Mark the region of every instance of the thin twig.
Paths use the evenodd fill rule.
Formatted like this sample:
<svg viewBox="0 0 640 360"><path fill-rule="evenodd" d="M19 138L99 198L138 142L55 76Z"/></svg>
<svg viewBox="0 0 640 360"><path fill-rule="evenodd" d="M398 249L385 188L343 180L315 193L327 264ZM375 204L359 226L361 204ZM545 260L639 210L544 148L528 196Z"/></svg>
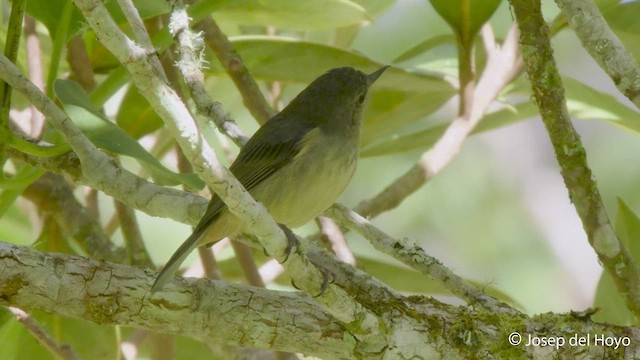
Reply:
<svg viewBox="0 0 640 360"><path fill-rule="evenodd" d="M321 240L325 243L329 245L333 253L342 261L349 264L354 265L356 264L356 259L347 242L344 234L339 226L331 218L320 216L315 219L321 231Z"/></svg>
<svg viewBox="0 0 640 360"><path fill-rule="evenodd" d="M481 291L458 276L442 264L435 258L425 253L423 248L414 241L407 239L394 239L374 226L358 214L339 204L334 204L328 212L330 216L342 225L351 228L370 241L375 248L394 257L409 266L427 275L443 284L448 290L471 305L478 305L497 313L507 313L513 315L520 313L506 304L499 301Z"/></svg>
<svg viewBox="0 0 640 360"><path fill-rule="evenodd" d="M116 247L102 229L97 221L89 215L85 208L76 200L73 194L73 190L59 174L46 173L28 187L24 193L25 197L36 204L39 209L52 216L66 235L78 243L85 252L96 258L119 262L124 259L123 249Z"/></svg>
<svg viewBox="0 0 640 360"><path fill-rule="evenodd" d="M204 83L204 76L200 69L202 68L204 59L202 58L203 44L200 34L194 34L189 27L188 16L185 8L179 1L175 1L170 23L170 28L172 33L178 39L178 52L180 56L177 66L181 73L190 92L199 113L208 118L213 120L219 130L233 140L238 146L242 146L248 141L248 137L244 135L236 123L232 121L219 102L213 101L206 91Z"/></svg>
<svg viewBox="0 0 640 360"><path fill-rule="evenodd" d="M8 309L28 330L38 341L41 344L57 357L67 360L79 360L81 359L73 350L69 344L60 344L55 340L28 314L19 308L10 306Z"/></svg>
<svg viewBox="0 0 640 360"><path fill-rule="evenodd" d="M27 55L27 63L29 78L33 83L41 89L44 89L44 81L42 69L40 42L36 30L36 24L35 19L27 15L24 19L25 42L26 44L25 48ZM30 106L31 117L30 136L36 139L41 137L44 128L44 117L34 106Z"/></svg>
<svg viewBox="0 0 640 360"><path fill-rule="evenodd" d="M114 199L115 210L118 217L123 236L131 259L131 264L153 268L153 263L144 243L142 235L137 220L135 211L131 208L118 200Z"/></svg>
<svg viewBox="0 0 640 360"><path fill-rule="evenodd" d="M397 206L409 196L440 172L457 154L469 134L482 118L485 111L506 85L510 83L512 79L520 73L522 66L519 53L517 26L510 29L502 46L487 49L488 59L485 69L475 91L473 105L468 117L462 116L455 119L449 126L443 135L429 151L425 152L417 163L377 195L370 199L361 202L353 209L358 213L368 217L374 217ZM486 44L495 44L492 40Z"/></svg>
<svg viewBox="0 0 640 360"><path fill-rule="evenodd" d="M164 73L162 65L158 57L155 49L147 32L143 22L135 6L131 0L117 0L120 7L124 14L137 42L145 51L148 57L148 59L155 71L156 75L166 82L168 81L165 73Z"/></svg>
<svg viewBox="0 0 640 360"><path fill-rule="evenodd" d="M204 38L208 46L212 49L219 61L235 84L241 95L245 106L258 122L258 123L263 124L276 114L267 101L240 56L236 51L226 36L211 17L207 17L196 25L196 28L204 34Z"/></svg>
<svg viewBox="0 0 640 360"><path fill-rule="evenodd" d="M282 261L297 285L310 293L319 294L325 283L325 278L321 272L312 265L307 257L301 252L294 252L287 254L287 240L283 231L269 215L265 207L255 201L229 171L221 165L210 146L202 138L191 115L186 107L167 84L153 75L153 70L144 51L128 38L120 29L102 3L97 0L73 0L101 42L128 70L136 87L163 120L166 126L194 166L196 172L216 193L227 205L229 211L247 224L251 224L249 231L260 240L261 244L270 256ZM360 330L358 334L360 340L382 341L378 318L373 312L354 301L347 293L335 286L329 285L327 289L315 299L329 310L333 316L345 323L357 323ZM179 16L177 20L188 22L188 17ZM184 26L178 26L173 29L184 28Z"/></svg>
<svg viewBox="0 0 640 360"><path fill-rule="evenodd" d="M251 248L249 246L238 241L233 241L232 239L231 244L235 253L237 261L241 268L245 278L250 285L261 287L265 287L265 283L261 276L256 264L255 260L251 252Z"/></svg>
<svg viewBox="0 0 640 360"><path fill-rule="evenodd" d="M72 78L80 83L85 91L89 93L94 89L96 85L94 77L94 73L84 45L84 41L80 35L74 35L70 40L67 47L67 62L68 62L72 72Z"/></svg>
<svg viewBox="0 0 640 360"><path fill-rule="evenodd" d="M568 190L570 198L581 220L589 242L595 251L601 263L613 279L620 294L625 297L627 306L636 317L640 319L640 271L625 247L618 238L612 227L593 174L587 163L586 152L577 133L573 127L567 108L562 81L555 63L549 37L549 30L542 15L540 1L520 0L510 0L521 34L521 42L523 49L523 57L529 79L532 85L532 92L553 146L563 179Z"/></svg>

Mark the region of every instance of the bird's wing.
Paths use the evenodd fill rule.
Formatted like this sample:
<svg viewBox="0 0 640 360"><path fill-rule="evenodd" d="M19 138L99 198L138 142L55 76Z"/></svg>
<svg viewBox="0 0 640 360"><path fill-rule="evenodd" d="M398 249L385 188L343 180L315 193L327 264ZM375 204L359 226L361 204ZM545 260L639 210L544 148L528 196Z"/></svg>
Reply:
<svg viewBox="0 0 640 360"><path fill-rule="evenodd" d="M248 192L255 187L289 162L298 155L306 137L312 131L302 126L293 131L288 131L282 121L271 121L259 129L243 148L234 162L229 169ZM214 193L205 214L193 232L201 231L203 233L216 218L225 205L221 199Z"/></svg>
<svg viewBox="0 0 640 360"><path fill-rule="evenodd" d="M231 166L230 170L243 186L249 191L292 160L299 154L306 137L312 133L311 129L300 126L297 130L289 131L285 128L286 124L271 121L261 127L243 148L237 158ZM152 286L152 293L160 290L169 279L173 276L189 253L198 247L199 241L224 207L225 203L214 193L204 215L200 220L193 232L176 251L169 260Z"/></svg>

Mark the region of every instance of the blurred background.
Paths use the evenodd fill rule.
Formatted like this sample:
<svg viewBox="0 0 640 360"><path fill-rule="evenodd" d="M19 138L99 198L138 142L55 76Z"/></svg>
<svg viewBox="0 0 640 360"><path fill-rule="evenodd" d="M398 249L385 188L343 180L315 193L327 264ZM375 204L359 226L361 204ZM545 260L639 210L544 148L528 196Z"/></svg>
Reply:
<svg viewBox="0 0 640 360"><path fill-rule="evenodd" d="M375 225L393 237L417 239L426 251L458 274L502 295L528 314L581 310L595 305L603 306L602 319L623 324L632 321L613 304L621 304L608 284L600 284L602 270L570 202L550 142L540 118L513 108L516 103L529 102L529 86L522 74L490 108L507 118L500 127L469 136L456 158L434 178L396 208L371 220ZM325 56L352 66L392 65L420 84L434 83L438 90L420 92L415 104L434 110L417 114L401 127L393 125L397 118L376 110L391 92L402 88L401 74L382 80L378 92L371 95L361 161L354 179L340 201L350 207L378 193L416 163L429 146L427 142L406 148L380 145L452 120L458 113L458 97L444 78L457 75L456 44L450 27L426 0L342 1L356 10L355 18L338 24L308 21L297 24L286 15L266 12L271 18L241 12L250 1L221 5L213 17L230 37L271 102L281 107L311 80L330 68ZM639 127L629 125L640 121L636 108L618 92L613 83L585 51L571 29L566 26L551 39L559 69L569 83L567 93L570 111L586 148L588 160L613 224L623 210L632 223L640 209ZM348 241L358 259L358 265L396 289L409 294L435 295L453 303L460 303L426 278L375 249L357 234L348 233ZM155 264L162 265L189 234L191 227L166 219L154 218L136 210L147 248ZM258 128L229 79L208 51L207 85L213 98L219 101L247 134ZM41 232L30 202L17 200L0 219L0 240L31 246ZM640 7L636 1L622 3L601 1L600 6L607 6L606 19L634 54L640 27L627 19L640 15ZM137 114L129 85L113 93L103 105L108 118L116 119ZM489 20L498 41L502 41L514 21L507 2L502 1ZM265 59L273 44L288 46L283 39L338 48L342 52L307 45L295 47L272 64ZM112 202L101 194L101 222L107 224L113 213ZM150 149L157 142L157 130L138 135L141 143ZM544 1L545 18L550 22L560 14L554 2ZM5 323L0 330L0 344L14 335L15 324ZM212 127L205 130L209 141L221 151L221 138ZM38 27L45 51L51 44L46 25ZM478 76L483 73L482 45L477 41ZM84 40L89 51L96 51L95 39L85 33ZM162 160L169 168L175 168L175 156L170 153ZM5 28L10 4L3 1L3 24ZM314 223L299 230L302 235L316 232ZM94 65L110 62L90 52ZM61 62L58 77L64 77L69 66ZM264 23L277 18L284 23L266 27ZM421 47L427 40L440 38L436 45ZM124 165L136 169L136 162L123 158ZM225 279L237 280L241 277L232 270ZM120 231L114 232L114 242L123 243ZM19 120L22 108L14 108L13 116ZM81 325L96 327L95 331L111 333L95 325ZM286 280L270 286L284 288ZM84 190L78 187L76 193L80 199ZM232 256L226 253L221 258L223 262ZM126 113L121 105L129 100ZM186 264L198 256L192 254Z"/></svg>

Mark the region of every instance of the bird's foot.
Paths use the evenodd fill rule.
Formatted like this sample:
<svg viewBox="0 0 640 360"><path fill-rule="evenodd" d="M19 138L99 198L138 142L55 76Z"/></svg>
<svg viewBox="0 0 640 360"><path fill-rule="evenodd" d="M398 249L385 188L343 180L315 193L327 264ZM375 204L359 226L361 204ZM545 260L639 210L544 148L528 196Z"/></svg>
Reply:
<svg viewBox="0 0 640 360"><path fill-rule="evenodd" d="M280 263L285 263L288 259L291 254L294 250L295 247L296 251L299 247L299 241L295 234L286 226L282 224L278 224L285 234L285 235L287 239L287 246L285 250L286 255L284 260Z"/></svg>

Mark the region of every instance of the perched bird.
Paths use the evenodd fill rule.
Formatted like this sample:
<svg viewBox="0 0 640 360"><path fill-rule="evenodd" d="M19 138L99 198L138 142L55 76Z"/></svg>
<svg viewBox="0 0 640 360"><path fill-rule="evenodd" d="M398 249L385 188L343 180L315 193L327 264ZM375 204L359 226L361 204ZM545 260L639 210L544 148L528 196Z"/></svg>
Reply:
<svg viewBox="0 0 640 360"><path fill-rule="evenodd" d="M362 108L368 89L388 67L386 66L368 75L349 67L332 69L315 80L296 97L280 112L264 124L249 140L229 169L255 200L262 203L269 211L276 222L294 228L302 225L319 215L334 203L350 182L356 168L361 127ZM205 213L191 234L172 256L159 275L152 288L152 292L159 291L173 275L190 252L199 246L214 243L224 238L245 232L245 224L230 212L222 200L214 194Z"/></svg>

